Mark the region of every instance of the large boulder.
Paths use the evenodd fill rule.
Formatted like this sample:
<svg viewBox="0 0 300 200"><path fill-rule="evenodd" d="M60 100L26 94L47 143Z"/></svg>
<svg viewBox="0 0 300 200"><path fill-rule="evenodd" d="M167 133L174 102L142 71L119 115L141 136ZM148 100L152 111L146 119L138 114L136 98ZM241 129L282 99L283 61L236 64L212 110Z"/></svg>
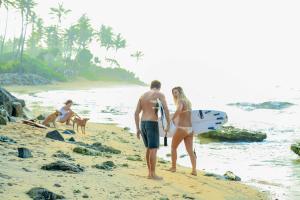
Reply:
<svg viewBox="0 0 300 200"><path fill-rule="evenodd" d="M296 143L291 145L291 150L295 153L300 156L300 142Z"/></svg>
<svg viewBox="0 0 300 200"><path fill-rule="evenodd" d="M256 131L248 131L250 130L236 128L232 126L225 126L227 127L223 127L221 130L211 131L203 134L200 136L207 138L216 139L222 141L228 141L237 142L235 141L244 142L260 142L267 138L267 135L264 133Z"/></svg>
<svg viewBox="0 0 300 200"><path fill-rule="evenodd" d="M6 90L5 89L0 87L0 107L1 105L3 109L7 111L8 117L12 116L13 117L27 117L25 116L24 116L23 109L25 106L25 101L21 99L19 99L14 96ZM3 112L2 110L1 112Z"/></svg>

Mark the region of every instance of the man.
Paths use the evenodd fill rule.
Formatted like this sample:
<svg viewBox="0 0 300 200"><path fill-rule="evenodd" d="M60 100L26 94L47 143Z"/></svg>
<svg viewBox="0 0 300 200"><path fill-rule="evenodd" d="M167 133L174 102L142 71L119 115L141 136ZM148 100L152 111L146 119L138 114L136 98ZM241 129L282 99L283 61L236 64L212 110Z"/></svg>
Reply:
<svg viewBox="0 0 300 200"><path fill-rule="evenodd" d="M146 158L148 169L148 178L151 179L158 180L163 179L155 174L156 158L157 150L159 147L159 139L158 116L158 101L159 99L164 107L167 121L167 125L165 131L167 132L169 129L170 119L168 107L166 101L164 94L160 92L161 87L161 83L156 80L151 83L150 90L142 95L139 100L136 108L135 115L135 119L137 134L137 138L140 139L141 134L146 148ZM142 112L141 123L140 127L140 113Z"/></svg>

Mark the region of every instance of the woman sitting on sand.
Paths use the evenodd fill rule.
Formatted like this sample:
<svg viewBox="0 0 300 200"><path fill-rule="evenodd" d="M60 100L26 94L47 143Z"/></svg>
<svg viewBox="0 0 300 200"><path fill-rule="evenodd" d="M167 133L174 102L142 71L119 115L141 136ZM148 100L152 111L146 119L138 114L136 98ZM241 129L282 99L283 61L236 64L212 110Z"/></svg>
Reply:
<svg viewBox="0 0 300 200"><path fill-rule="evenodd" d="M172 166L169 171L176 172L177 149L178 145L180 144L182 140L184 140L185 146L188 153L189 154L192 165L192 172L191 174L196 176L197 175L196 166L196 156L194 152L193 151L193 132L192 128L191 115L192 111L191 104L187 97L185 95L182 88L180 87L176 87L172 89L172 92L175 104L177 108L176 112L175 113L172 118L172 120L174 123L176 127L176 131L173 137L172 142L171 150L172 162Z"/></svg>
<svg viewBox="0 0 300 200"><path fill-rule="evenodd" d="M71 109L72 104L73 106L73 102L72 100L68 100L65 102L65 106L64 106L59 110L61 114L58 119L59 122L62 123L67 123L65 124L70 125L71 118L75 115L76 115Z"/></svg>

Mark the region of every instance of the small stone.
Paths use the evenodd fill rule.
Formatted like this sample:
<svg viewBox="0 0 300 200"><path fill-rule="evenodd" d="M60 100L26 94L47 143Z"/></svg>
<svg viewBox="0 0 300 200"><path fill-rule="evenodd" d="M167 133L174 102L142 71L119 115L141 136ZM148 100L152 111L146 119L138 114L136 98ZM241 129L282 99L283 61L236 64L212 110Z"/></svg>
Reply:
<svg viewBox="0 0 300 200"><path fill-rule="evenodd" d="M25 148L18 148L18 157L23 158L28 158L32 157L31 151L29 149Z"/></svg>
<svg viewBox="0 0 300 200"><path fill-rule="evenodd" d="M134 156L129 156L128 155L127 160L134 161L142 161L142 159L140 155L132 155Z"/></svg>
<svg viewBox="0 0 300 200"><path fill-rule="evenodd" d="M75 138L73 137L72 137L67 140L70 142L76 142Z"/></svg>
<svg viewBox="0 0 300 200"><path fill-rule="evenodd" d="M116 166L113 161L108 161L104 162L100 165L98 164L94 166L94 167L98 169L102 169L105 170L110 171L115 168L116 168Z"/></svg>
<svg viewBox="0 0 300 200"><path fill-rule="evenodd" d="M61 185L56 183L56 184L53 185L56 187L63 187Z"/></svg>
<svg viewBox="0 0 300 200"><path fill-rule="evenodd" d="M81 197L85 198L89 198L90 197L86 194L85 194Z"/></svg>
<svg viewBox="0 0 300 200"><path fill-rule="evenodd" d="M224 175L225 179L233 181L241 181L241 178L237 176L232 172L231 171L227 171Z"/></svg>
<svg viewBox="0 0 300 200"><path fill-rule="evenodd" d="M73 191L74 194L78 194L82 192L78 189Z"/></svg>
<svg viewBox="0 0 300 200"><path fill-rule="evenodd" d="M185 199L188 199L193 200L196 198L192 196L187 194L183 194L183 196L181 196Z"/></svg>
<svg viewBox="0 0 300 200"><path fill-rule="evenodd" d="M51 163L47 165L42 166L42 168L40 169L51 171L67 171L77 173L83 172L84 170L84 168L79 165L74 165L76 164L69 163L62 161L56 161L58 162Z"/></svg>
<svg viewBox="0 0 300 200"><path fill-rule="evenodd" d="M40 121L45 120L45 118L46 118L44 114L40 114L36 119L38 120L42 120Z"/></svg>

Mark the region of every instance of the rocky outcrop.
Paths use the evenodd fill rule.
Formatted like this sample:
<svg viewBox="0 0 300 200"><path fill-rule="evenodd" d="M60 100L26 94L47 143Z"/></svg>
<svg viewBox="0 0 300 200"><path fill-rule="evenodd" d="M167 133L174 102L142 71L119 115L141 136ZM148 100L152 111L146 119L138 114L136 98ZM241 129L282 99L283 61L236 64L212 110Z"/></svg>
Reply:
<svg viewBox="0 0 300 200"><path fill-rule="evenodd" d="M11 117L25 117L26 119L26 116L23 111L23 109L25 106L25 101L21 99L19 99L14 96L6 90L5 89L0 87L0 115L5 118L5 117L9 119Z"/></svg>
<svg viewBox="0 0 300 200"><path fill-rule="evenodd" d="M35 74L27 74L21 73L23 74L13 73L1 73L0 80L0 85L43 85L51 83L52 82L48 80L43 77L40 76Z"/></svg>
<svg viewBox="0 0 300 200"><path fill-rule="evenodd" d="M216 139L222 141L242 142L260 142L267 138L267 135L264 133L256 131L251 131L243 129L236 128L231 126L225 126L227 127L223 127L221 130L211 131L203 134L200 136L207 138Z"/></svg>
<svg viewBox="0 0 300 200"><path fill-rule="evenodd" d="M296 154L300 156L300 142L296 143L291 145L291 150Z"/></svg>
<svg viewBox="0 0 300 200"><path fill-rule="evenodd" d="M31 190L27 192L27 195L33 199L34 200L52 200L61 199L65 199L65 197L61 195L56 194L44 188L35 187L37 188L32 188Z"/></svg>

